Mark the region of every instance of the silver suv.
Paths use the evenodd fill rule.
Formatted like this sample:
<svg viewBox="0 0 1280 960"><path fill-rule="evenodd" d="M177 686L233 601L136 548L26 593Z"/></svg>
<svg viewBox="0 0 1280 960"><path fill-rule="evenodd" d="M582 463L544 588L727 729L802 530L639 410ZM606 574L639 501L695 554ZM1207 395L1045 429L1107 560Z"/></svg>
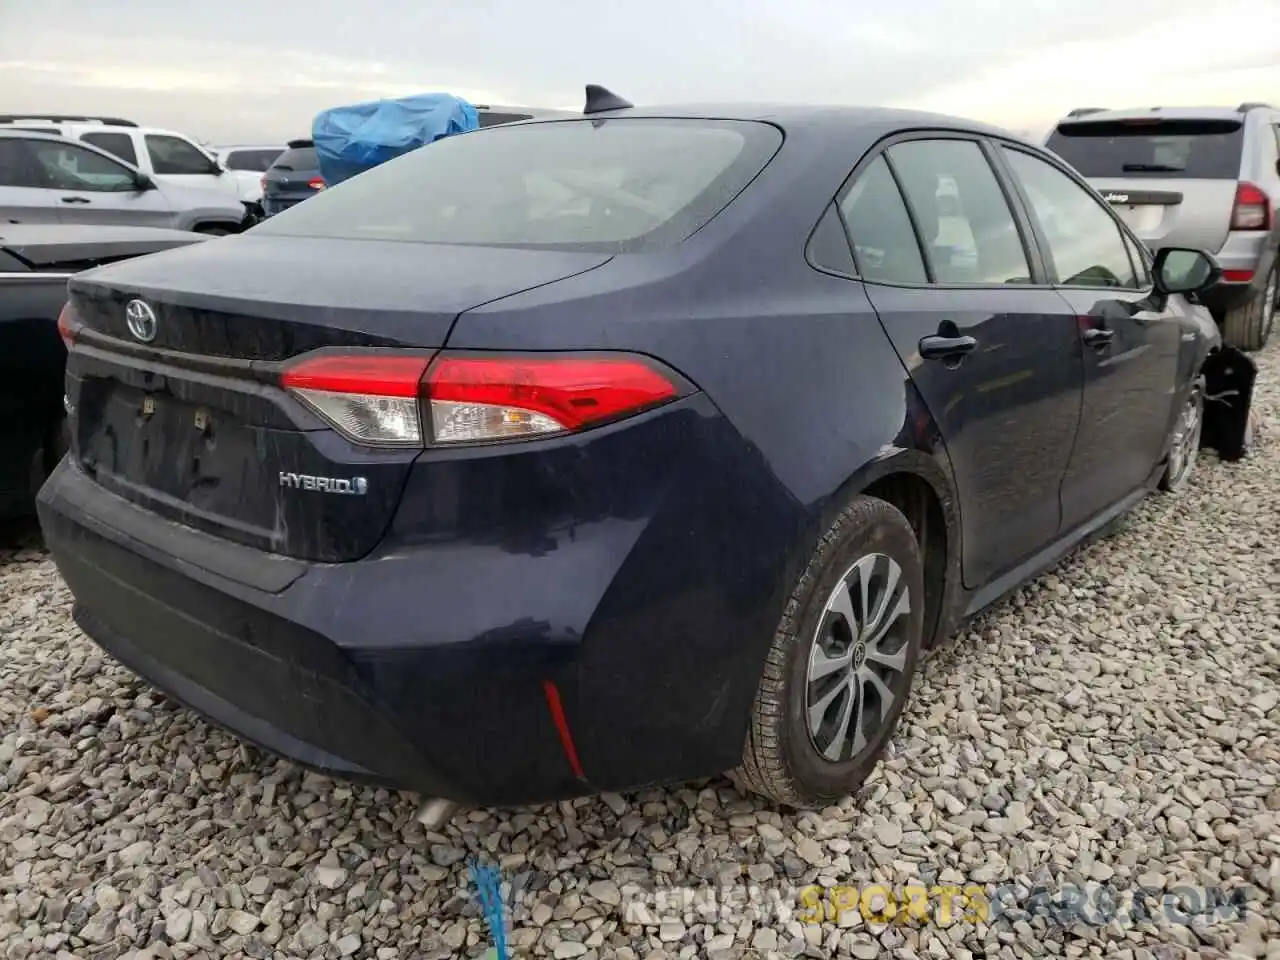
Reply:
<svg viewBox="0 0 1280 960"><path fill-rule="evenodd" d="M216 235L239 232L249 223L245 204L223 192L203 187L160 183L102 149L58 136L28 131L0 131L0 223L133 225L187 230Z"/></svg>
<svg viewBox="0 0 1280 960"><path fill-rule="evenodd" d="M1277 250L1280 240L1280 110L1264 104L1245 103L1236 108L1165 108L1117 110L1085 108L1072 111L1047 138L1046 145L1082 173L1152 250L1167 246L1200 248L1214 254L1224 270L1223 281L1200 298L1212 311L1228 344L1248 351L1262 348L1275 325L1280 277Z"/></svg>

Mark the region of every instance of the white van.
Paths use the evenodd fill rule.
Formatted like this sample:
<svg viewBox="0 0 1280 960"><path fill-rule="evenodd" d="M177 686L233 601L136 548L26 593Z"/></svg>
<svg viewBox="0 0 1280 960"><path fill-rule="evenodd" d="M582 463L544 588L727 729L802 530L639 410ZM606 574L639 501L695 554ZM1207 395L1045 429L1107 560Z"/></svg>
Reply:
<svg viewBox="0 0 1280 960"><path fill-rule="evenodd" d="M240 198L246 202L260 203L262 199L264 175L274 161L282 155L287 148L285 144L275 145L216 145L209 148L212 153L237 181L240 189Z"/></svg>
<svg viewBox="0 0 1280 960"><path fill-rule="evenodd" d="M35 114L31 115L0 115L0 130L20 130L53 134L87 143L111 153L161 183L212 188L242 200L242 186L217 159L191 137L171 131L141 126L131 121L119 118Z"/></svg>

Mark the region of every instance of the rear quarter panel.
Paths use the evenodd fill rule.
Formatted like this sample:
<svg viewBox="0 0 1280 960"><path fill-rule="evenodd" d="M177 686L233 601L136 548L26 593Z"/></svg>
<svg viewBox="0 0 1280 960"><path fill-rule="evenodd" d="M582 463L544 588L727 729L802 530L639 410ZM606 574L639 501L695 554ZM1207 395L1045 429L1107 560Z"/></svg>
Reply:
<svg viewBox="0 0 1280 960"><path fill-rule="evenodd" d="M609 558L616 574L585 631L580 660L582 701L574 706L591 720L583 751L594 763L593 783L623 777L607 744L644 736L655 770L678 770L681 757L713 758L722 769L737 765L763 661L788 595L824 529L850 494L883 474L901 470L922 476L934 487L955 528L955 505L942 443L859 282L818 273L804 260L803 243L830 197L799 213L793 230L747 231L724 245L709 235L669 253L624 255L589 273L468 311L461 316L447 344L454 349L560 350L583 349L631 351L660 358L702 389L730 429L705 431L721 445L694 479L649 504L646 523L621 556ZM659 728L627 730L598 726L596 718L632 716L636 724L655 721L636 699L641 693L673 706ZM607 645L592 628L607 623ZM781 251L775 245L779 234L792 240ZM642 584L663 584L646 596Z"/></svg>

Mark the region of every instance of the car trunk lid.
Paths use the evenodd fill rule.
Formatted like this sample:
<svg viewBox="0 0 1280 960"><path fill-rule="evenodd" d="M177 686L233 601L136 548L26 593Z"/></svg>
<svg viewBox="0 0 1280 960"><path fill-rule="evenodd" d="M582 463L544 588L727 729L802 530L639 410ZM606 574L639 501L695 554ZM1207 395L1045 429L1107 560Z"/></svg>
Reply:
<svg viewBox="0 0 1280 960"><path fill-rule="evenodd" d="M1142 115L1115 119L1082 119L1061 122L1048 140L1048 147L1069 162L1096 187L1134 231L1153 247L1176 245L1218 251L1226 239L1241 165L1243 126L1239 119Z"/></svg>
<svg viewBox="0 0 1280 960"><path fill-rule="evenodd" d="M1226 239L1236 191L1236 181L1163 179L1155 190L1151 188L1151 180L1101 178L1090 181L1120 217L1136 234L1153 247L1176 246L1218 251Z"/></svg>
<svg viewBox="0 0 1280 960"><path fill-rule="evenodd" d="M81 323L68 364L68 400L73 409L73 453L82 468L106 488L171 520L269 552L328 563L356 559L377 545L395 509L417 449L381 449L352 445L279 386L281 372L300 354L327 347L409 349L428 355L443 345L456 316L468 308L593 268L608 260L608 255L390 242L322 240L245 234L81 274L70 282L73 306ZM143 320L128 321L129 304L144 303Z"/></svg>

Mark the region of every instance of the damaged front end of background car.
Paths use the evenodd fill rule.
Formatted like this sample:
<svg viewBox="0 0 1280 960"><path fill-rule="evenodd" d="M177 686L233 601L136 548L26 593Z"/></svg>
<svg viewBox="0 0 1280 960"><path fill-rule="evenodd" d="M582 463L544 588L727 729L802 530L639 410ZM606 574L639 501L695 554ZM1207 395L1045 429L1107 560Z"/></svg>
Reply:
<svg viewBox="0 0 1280 960"><path fill-rule="evenodd" d="M1253 443L1251 407L1257 367L1254 361L1238 349L1223 345L1219 345L1212 349L1202 366L1205 388L1204 416L1200 447L1215 450L1221 460L1228 462L1238 461L1247 455Z"/></svg>

